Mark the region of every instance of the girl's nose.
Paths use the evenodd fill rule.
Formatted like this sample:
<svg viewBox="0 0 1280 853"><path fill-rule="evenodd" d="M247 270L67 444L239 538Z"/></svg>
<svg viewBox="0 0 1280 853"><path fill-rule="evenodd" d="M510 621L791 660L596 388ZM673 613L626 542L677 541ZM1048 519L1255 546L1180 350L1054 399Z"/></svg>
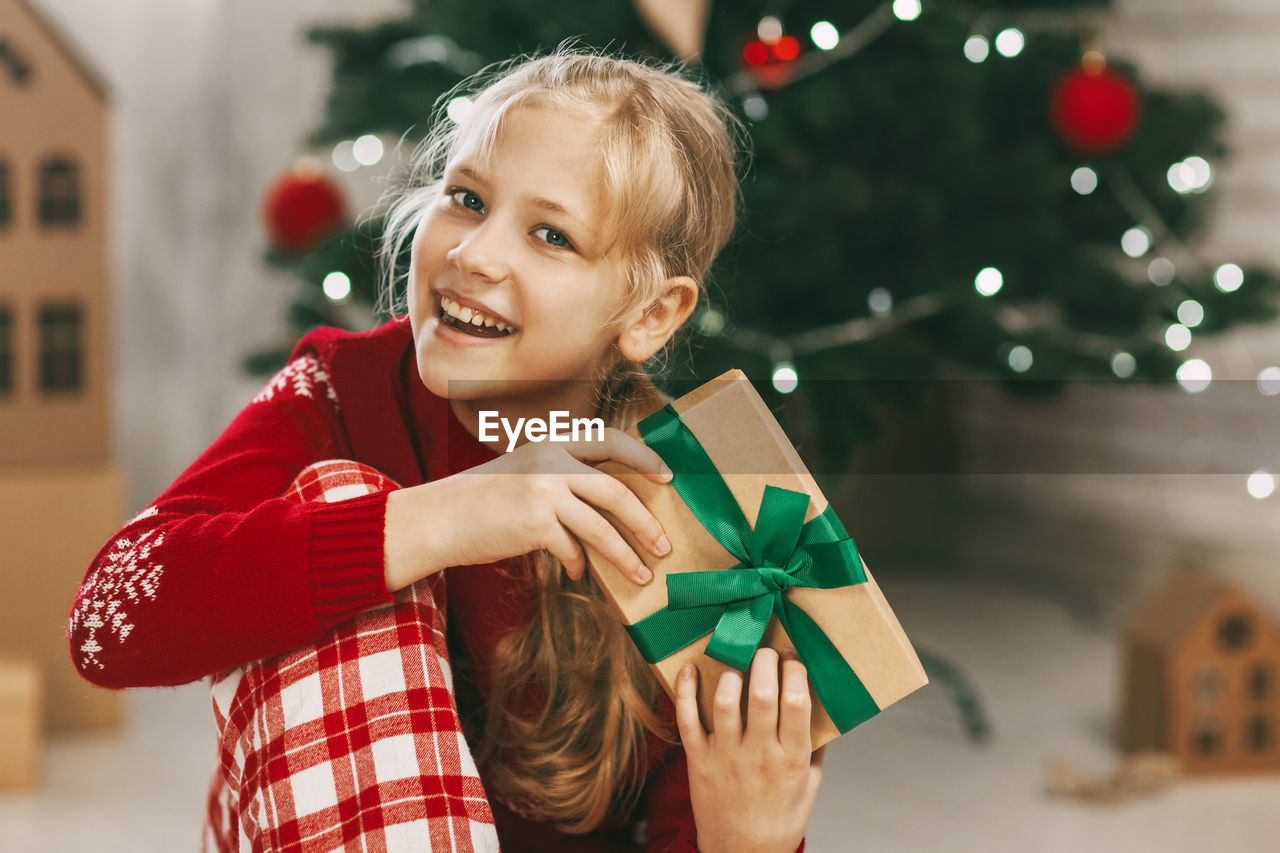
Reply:
<svg viewBox="0 0 1280 853"><path fill-rule="evenodd" d="M447 253L448 260L467 276L474 276L496 282L505 279L510 271L505 259L507 253L503 248L496 229L492 227L491 222L485 222L468 231L455 247Z"/></svg>

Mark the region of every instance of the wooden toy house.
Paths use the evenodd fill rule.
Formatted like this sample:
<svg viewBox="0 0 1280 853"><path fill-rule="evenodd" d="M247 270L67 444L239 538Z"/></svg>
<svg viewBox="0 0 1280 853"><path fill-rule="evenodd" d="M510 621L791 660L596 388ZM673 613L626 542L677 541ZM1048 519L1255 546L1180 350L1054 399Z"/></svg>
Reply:
<svg viewBox="0 0 1280 853"><path fill-rule="evenodd" d="M1175 755L1186 773L1218 773L1280 770L1280 705L1276 681L1280 673L1280 625L1243 590L1208 572L1178 571L1136 612L1128 625L1123 638L1122 712L1122 747L1128 751L1158 750Z"/></svg>
<svg viewBox="0 0 1280 853"><path fill-rule="evenodd" d="M76 674L69 655L66 624L75 592L93 555L125 518L122 478L111 458L109 349L110 310L107 214L109 104L105 87L52 25L29 0L0 0L0 544L0 653L36 661L43 681L45 724L62 727L109 723L119 719L118 695L92 688Z"/></svg>

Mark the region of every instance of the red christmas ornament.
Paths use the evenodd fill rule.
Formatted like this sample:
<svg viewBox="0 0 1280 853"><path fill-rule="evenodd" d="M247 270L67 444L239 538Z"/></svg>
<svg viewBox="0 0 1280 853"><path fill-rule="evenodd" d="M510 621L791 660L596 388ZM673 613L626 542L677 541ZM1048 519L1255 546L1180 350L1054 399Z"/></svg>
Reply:
<svg viewBox="0 0 1280 853"><path fill-rule="evenodd" d="M282 252L295 255L303 254L315 248L323 239L343 225L347 217L345 200L339 187L316 165L300 164L274 180L265 193L262 208L264 221L271 243Z"/></svg>
<svg viewBox="0 0 1280 853"><path fill-rule="evenodd" d="M801 43L793 36L785 35L769 43L758 40L749 41L744 47L742 53L746 71L764 88L779 88L788 82L794 70L792 64L801 54Z"/></svg>
<svg viewBox="0 0 1280 853"><path fill-rule="evenodd" d="M1140 102L1136 86L1126 78L1103 67L1088 66L1073 69L1062 76L1054 87L1050 102L1050 111L1054 127L1063 142L1077 152L1088 155L1102 155L1112 153L1128 142L1137 129L1140 115Z"/></svg>
<svg viewBox="0 0 1280 853"><path fill-rule="evenodd" d="M761 66L767 63L770 57L768 46L760 41L751 41L743 48L743 57L748 66Z"/></svg>

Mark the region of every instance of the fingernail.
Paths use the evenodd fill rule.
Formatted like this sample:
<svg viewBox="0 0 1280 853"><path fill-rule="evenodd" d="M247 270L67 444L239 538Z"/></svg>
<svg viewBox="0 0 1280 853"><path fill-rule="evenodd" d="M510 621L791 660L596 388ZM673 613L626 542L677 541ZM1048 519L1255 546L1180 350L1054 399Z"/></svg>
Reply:
<svg viewBox="0 0 1280 853"><path fill-rule="evenodd" d="M682 680L687 680L693 677L695 667L691 663L686 663L682 668L679 674L679 678Z"/></svg>
<svg viewBox="0 0 1280 853"><path fill-rule="evenodd" d="M637 573L637 576L642 584L650 581L653 576L650 569L642 564Z"/></svg>
<svg viewBox="0 0 1280 853"><path fill-rule="evenodd" d="M665 481L669 481L673 477L673 473L666 464L663 464L660 470L660 474Z"/></svg>
<svg viewBox="0 0 1280 853"><path fill-rule="evenodd" d="M659 539L656 544L657 552L659 556L664 556L671 551L671 547L670 542L664 533Z"/></svg>

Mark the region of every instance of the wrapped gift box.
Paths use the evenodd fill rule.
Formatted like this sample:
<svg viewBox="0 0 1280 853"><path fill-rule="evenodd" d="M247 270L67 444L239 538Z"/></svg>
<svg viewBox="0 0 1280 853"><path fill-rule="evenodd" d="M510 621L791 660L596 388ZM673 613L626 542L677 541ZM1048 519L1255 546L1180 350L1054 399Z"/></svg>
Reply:
<svg viewBox="0 0 1280 853"><path fill-rule="evenodd" d="M765 404L741 371L733 370L683 396L630 431L656 449L676 474L671 484L656 484L619 463L605 462L598 467L627 484L659 520L673 548L665 558L656 558L615 519L610 519L654 573L654 581L639 587L590 547L586 551L594 577L632 631L663 684L674 700L674 680L685 663L693 662L700 671L699 701L704 726L710 730L713 690L732 659L740 670L751 651L734 632L755 613L766 645L781 652L796 648L809 670L814 707L811 729L815 749L927 683L926 675L906 635L819 488ZM714 590L725 584L745 590L739 598L723 602L737 594ZM721 626L738 645L719 640ZM686 645L688 632L707 629ZM702 499L699 494L720 494L720 501ZM768 519L761 524L762 499ZM830 713L819 697L825 692Z"/></svg>

